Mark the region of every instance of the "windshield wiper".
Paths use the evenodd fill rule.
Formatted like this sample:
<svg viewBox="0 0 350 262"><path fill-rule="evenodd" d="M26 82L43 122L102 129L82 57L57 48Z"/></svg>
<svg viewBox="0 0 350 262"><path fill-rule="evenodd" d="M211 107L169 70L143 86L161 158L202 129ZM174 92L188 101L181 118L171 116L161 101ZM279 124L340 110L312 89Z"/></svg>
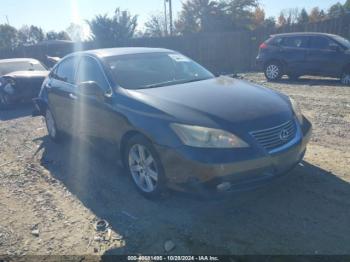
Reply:
<svg viewBox="0 0 350 262"><path fill-rule="evenodd" d="M206 80L211 78L199 78L197 79L193 79L187 80L189 79L174 80L166 81L158 83L148 85L144 86L141 87L141 89L153 88L165 86L169 85L182 84L193 82L201 81Z"/></svg>

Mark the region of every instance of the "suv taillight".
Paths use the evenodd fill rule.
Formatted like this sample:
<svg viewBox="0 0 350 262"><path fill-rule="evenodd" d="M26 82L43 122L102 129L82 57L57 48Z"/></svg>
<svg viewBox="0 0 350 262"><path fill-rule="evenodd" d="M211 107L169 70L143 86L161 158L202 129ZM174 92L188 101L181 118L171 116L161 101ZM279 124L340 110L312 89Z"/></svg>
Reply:
<svg viewBox="0 0 350 262"><path fill-rule="evenodd" d="M265 42L263 43L259 46L260 49L264 49L268 48L268 46Z"/></svg>

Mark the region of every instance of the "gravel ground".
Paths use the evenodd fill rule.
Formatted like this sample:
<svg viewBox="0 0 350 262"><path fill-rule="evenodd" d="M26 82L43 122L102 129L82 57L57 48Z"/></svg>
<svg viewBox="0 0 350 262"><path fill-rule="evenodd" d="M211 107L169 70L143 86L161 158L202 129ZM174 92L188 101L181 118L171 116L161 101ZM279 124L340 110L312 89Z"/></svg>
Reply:
<svg viewBox="0 0 350 262"><path fill-rule="evenodd" d="M0 113L0 255L39 255L65 254L69 255L136 254L286 254L350 254L350 88L339 86L337 81L330 79L304 78L297 82L281 81L277 83L266 83L262 74L250 73L240 77L288 94L297 100L306 116L311 120L314 126L314 134L304 162L289 173L285 179L256 191L237 194L229 198L217 201L202 201L187 195L173 193L167 198L154 202L145 199L137 193L122 169L113 161L102 157L85 143L74 140L58 146L49 140L41 118L31 118L31 108L25 107ZM99 219L107 219L110 230L100 233L95 231L94 224ZM164 243L169 240L176 246L167 253L164 249Z"/></svg>

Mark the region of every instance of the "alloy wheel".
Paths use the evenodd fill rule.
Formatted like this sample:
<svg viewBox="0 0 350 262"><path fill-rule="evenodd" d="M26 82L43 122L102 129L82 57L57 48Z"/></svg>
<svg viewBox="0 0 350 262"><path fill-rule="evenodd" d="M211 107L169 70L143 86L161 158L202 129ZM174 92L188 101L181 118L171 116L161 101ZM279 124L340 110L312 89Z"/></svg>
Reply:
<svg viewBox="0 0 350 262"><path fill-rule="evenodd" d="M159 176L159 174L156 162L151 152L144 145L136 144L131 147L129 151L128 162L130 171L133 179L139 189L146 193L151 193L155 191L157 187Z"/></svg>
<svg viewBox="0 0 350 262"><path fill-rule="evenodd" d="M277 79L278 78L280 74L280 70L279 66L278 66L274 64L271 64L266 67L266 75L268 79L273 80Z"/></svg>

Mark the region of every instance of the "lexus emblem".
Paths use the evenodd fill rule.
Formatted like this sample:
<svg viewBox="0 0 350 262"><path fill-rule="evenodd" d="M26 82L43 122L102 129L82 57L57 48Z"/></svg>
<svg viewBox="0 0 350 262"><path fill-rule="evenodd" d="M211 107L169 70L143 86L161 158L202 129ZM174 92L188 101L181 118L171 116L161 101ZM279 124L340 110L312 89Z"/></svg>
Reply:
<svg viewBox="0 0 350 262"><path fill-rule="evenodd" d="M288 139L290 135L290 132L288 130L284 129L283 129L280 134L280 139L283 141L289 140Z"/></svg>

